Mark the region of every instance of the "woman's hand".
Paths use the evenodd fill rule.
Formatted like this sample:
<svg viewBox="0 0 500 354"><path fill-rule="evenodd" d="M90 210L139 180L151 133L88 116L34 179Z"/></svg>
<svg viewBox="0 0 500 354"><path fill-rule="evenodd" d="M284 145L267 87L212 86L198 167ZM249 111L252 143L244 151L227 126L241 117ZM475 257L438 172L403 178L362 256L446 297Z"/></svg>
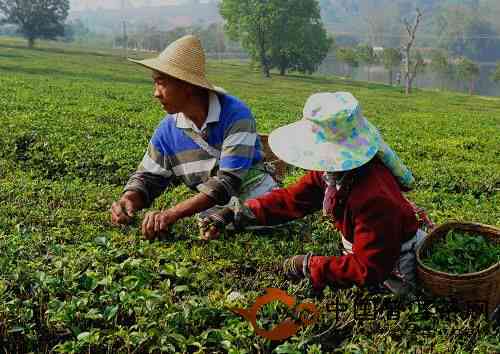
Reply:
<svg viewBox="0 0 500 354"><path fill-rule="evenodd" d="M205 241L213 240L219 238L226 225L230 224L234 222L234 213L231 209L226 207L211 214L204 218L200 220L198 224L200 231L201 239Z"/></svg>

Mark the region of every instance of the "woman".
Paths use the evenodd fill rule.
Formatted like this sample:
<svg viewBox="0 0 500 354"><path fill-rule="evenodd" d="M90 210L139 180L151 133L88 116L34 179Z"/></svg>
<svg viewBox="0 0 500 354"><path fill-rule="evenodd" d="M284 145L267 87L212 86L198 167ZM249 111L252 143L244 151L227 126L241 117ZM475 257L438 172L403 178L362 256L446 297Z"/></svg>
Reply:
<svg viewBox="0 0 500 354"><path fill-rule="evenodd" d="M415 284L415 250L426 235L422 227L426 221L429 227L431 222L405 198L402 192L410 190L414 181L413 176L398 157L384 142L378 131L363 115L358 101L348 92L314 94L306 102L302 120L274 131L269 138L270 147L277 156L289 164L311 171L288 188L275 190L263 196L246 201L244 205L211 216L212 225L205 225L205 239L217 237L220 226L232 221L237 225L256 223L263 225L273 225L299 218L322 209L324 214L332 219L337 229L341 232L344 251L342 256L300 255L285 260L284 270L288 276L295 278L309 278L315 290L321 290L328 284L336 286L378 286L382 284L394 293L407 293ZM419 222L418 213L424 222Z"/></svg>

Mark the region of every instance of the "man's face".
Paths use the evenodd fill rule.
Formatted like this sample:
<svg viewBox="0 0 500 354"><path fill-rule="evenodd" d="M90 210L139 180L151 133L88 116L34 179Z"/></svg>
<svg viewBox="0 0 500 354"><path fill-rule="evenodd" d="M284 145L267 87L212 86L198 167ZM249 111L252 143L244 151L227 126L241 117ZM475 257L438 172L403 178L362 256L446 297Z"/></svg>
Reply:
<svg viewBox="0 0 500 354"><path fill-rule="evenodd" d="M190 89L187 84L182 81L164 74L156 72L153 72L152 76L154 83L154 95L162 105L165 111L171 114L182 112L188 101L190 94Z"/></svg>

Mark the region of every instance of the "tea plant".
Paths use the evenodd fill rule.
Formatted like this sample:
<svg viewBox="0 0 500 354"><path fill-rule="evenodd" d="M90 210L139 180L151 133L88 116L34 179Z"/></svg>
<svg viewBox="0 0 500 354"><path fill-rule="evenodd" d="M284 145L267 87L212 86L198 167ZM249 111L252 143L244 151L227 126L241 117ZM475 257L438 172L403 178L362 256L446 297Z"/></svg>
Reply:
<svg viewBox="0 0 500 354"><path fill-rule="evenodd" d="M444 239L439 241L432 245L432 249L428 251L428 256L423 259L424 264L433 269L452 274L461 274L478 272L486 269L500 261L500 245L495 244L484 237L480 235L451 230L447 234Z"/></svg>
<svg viewBox="0 0 500 354"><path fill-rule="evenodd" d="M372 297L375 319L361 319L355 299L367 297L363 290L329 288L320 296L311 293L307 284L286 281L279 269L285 257L310 252L329 255L340 254L339 234L318 214L269 234L249 233L230 234L209 243L200 242L194 219L185 220L173 227L171 238L149 242L140 237L140 214L131 226L115 227L110 224L109 205L120 196L126 180L142 158L148 142L164 113L153 98L150 73L110 52L84 51L78 48L41 42L38 49L30 50L14 39L0 39L0 348L2 352L121 353L197 352L202 353L390 352L441 351L482 353L500 351L499 331L483 318L472 318L435 299L426 305L407 303L392 315L390 309L381 307L384 297ZM379 127L386 141L397 151L416 175L417 187L408 197L427 209L437 224L451 218L500 225L500 158L497 139L500 125L500 101L457 94L418 91L406 98L399 88L320 77L288 76L266 80L245 64L208 62L210 80L247 102L256 117L259 131L264 133L300 118L307 96L318 91L351 91L361 101L365 116ZM283 343L272 343L255 335L250 323L231 311L231 307L249 308L267 287L281 288L297 298L297 302L313 301L321 312L318 322ZM169 189L152 206L159 210L188 197L191 192L183 187ZM267 326L279 322L287 314L272 305L262 311L258 321ZM292 168L284 183L291 183L304 173Z"/></svg>

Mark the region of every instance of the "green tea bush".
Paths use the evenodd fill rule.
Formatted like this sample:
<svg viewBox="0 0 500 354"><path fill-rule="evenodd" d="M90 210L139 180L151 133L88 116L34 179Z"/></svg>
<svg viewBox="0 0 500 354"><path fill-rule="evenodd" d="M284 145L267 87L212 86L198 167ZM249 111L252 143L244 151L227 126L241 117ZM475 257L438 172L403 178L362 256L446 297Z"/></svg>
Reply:
<svg viewBox="0 0 500 354"><path fill-rule="evenodd" d="M366 299L365 290L327 288L321 297L311 293L308 284L290 282L278 271L285 257L310 252L327 255L340 254L339 233L318 213L271 233L226 233L221 239L208 243L199 242L195 220L187 218L173 227L172 238L148 242L140 236L141 214L130 227L115 227L110 224L109 205L120 196L124 183L143 157L149 139L165 113L153 99L150 73L112 53L96 53L40 42L40 48L29 50L15 40L0 39L0 230L0 348L2 352L117 353L225 353L414 352L500 352L499 331L482 317L473 319L439 301L406 304L391 318L389 309L380 307L385 297L371 297L376 319L358 319L356 299ZM266 80L245 65L208 62L210 80L248 103L263 134L300 118L308 95L322 91L350 91L360 100L366 117L379 127L386 141L396 150L416 175L417 187L408 197L427 210L437 224L450 218L500 225L500 159L497 136L500 123L500 101L457 94L418 91L406 98L400 88L320 77L286 76ZM297 298L297 302L313 301L322 313L317 323L282 343L273 343L257 336L248 322L229 310L234 307L249 308L267 287L281 288ZM166 208L191 195L185 187L171 188L152 205L157 209ZM284 183L294 183L305 172L292 168ZM261 314L260 321L282 319L273 315L272 305Z"/></svg>

